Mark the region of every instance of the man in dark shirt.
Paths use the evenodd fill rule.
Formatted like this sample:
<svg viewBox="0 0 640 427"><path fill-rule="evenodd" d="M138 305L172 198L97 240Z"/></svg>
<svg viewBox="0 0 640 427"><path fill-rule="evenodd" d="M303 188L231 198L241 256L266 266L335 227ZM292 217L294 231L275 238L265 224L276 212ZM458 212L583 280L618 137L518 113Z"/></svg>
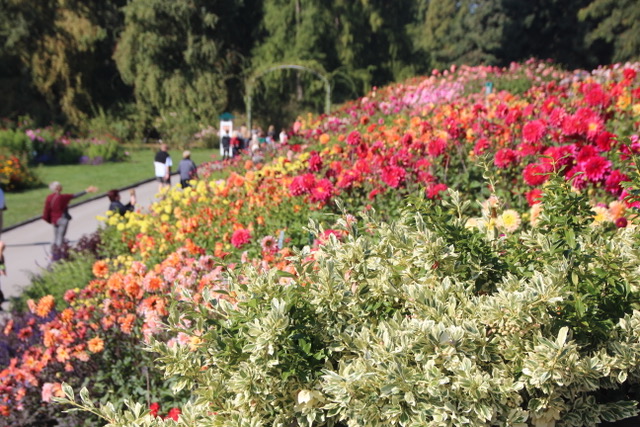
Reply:
<svg viewBox="0 0 640 427"><path fill-rule="evenodd" d="M190 157L191 154L189 150L185 150L183 153L183 159L179 162L178 166L178 170L180 177L180 181L182 188L190 187L190 180L197 178L197 168L195 164Z"/></svg>

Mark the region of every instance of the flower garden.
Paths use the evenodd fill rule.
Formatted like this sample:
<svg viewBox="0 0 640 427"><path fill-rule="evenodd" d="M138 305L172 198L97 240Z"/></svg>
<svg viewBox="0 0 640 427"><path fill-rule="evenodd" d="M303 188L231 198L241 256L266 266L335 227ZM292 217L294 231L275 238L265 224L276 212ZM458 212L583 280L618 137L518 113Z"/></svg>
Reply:
<svg viewBox="0 0 640 427"><path fill-rule="evenodd" d="M172 189L149 212L107 217L100 233L102 258L93 265L94 279L67 291L62 301L46 295L3 325L0 353L0 424L13 425L203 425L423 426L427 425L592 426L637 415L640 378L640 237L635 198L639 182L635 159L640 149L640 64L620 64L585 72L565 72L548 63L531 61L506 68L461 66L372 91L366 96L338 108L331 115L301 117L293 126L291 141L261 164L240 157L222 165L229 173L224 181L202 177L191 189Z"/></svg>

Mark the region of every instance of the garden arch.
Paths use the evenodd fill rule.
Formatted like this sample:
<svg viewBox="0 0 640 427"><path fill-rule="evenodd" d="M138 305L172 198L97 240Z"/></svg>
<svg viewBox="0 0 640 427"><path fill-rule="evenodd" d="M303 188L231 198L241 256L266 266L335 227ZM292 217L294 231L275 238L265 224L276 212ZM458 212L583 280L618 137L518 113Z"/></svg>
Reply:
<svg viewBox="0 0 640 427"><path fill-rule="evenodd" d="M322 80L325 86L325 90L326 94L325 99L325 113L329 115L331 104L331 88L329 80L325 73L316 69L297 64L278 64L258 70L251 75L247 81L246 86L246 97L245 101L247 114L247 125L249 129L251 129L252 123L252 116L251 112L252 104L252 96L255 83L258 79L271 72L286 69L292 69L302 71L310 72Z"/></svg>

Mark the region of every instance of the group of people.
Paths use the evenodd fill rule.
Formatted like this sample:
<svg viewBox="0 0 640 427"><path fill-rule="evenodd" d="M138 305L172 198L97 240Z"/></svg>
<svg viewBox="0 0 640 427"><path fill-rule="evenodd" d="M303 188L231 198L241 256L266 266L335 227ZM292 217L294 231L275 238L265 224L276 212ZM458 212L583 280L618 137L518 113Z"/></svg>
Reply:
<svg viewBox="0 0 640 427"><path fill-rule="evenodd" d="M55 181L49 185L51 193L45 199L42 219L53 226L53 233L52 254L64 245L69 222L72 218L69 212L69 205L71 201L88 193L94 193L98 191L97 187L91 185L82 191L75 193L62 193L63 188L61 182ZM270 125L266 134L259 128L250 131L243 125L239 131L229 132L228 128L222 130L221 137L223 152L223 159L229 158L241 152L247 151L253 156L259 155L263 146L273 147L277 141L281 143L287 143L288 135L284 129L277 136L274 127ZM155 177L158 183L160 192L165 188L171 186L171 172L173 163L166 143L160 141L160 146L154 157L154 163ZM182 152L182 159L178 164L178 173L180 177L180 184L182 188L190 187L192 180L198 178L197 166L191 159L191 154L188 149ZM126 205L121 200L119 190L113 189L106 193L109 200L108 210L124 216L126 212L135 210L136 194L134 189L129 190L130 200ZM0 240L0 275L6 275L4 256L5 243ZM3 213L6 208L4 193L0 188L0 234L2 229ZM0 305L4 300L4 296L0 289Z"/></svg>
<svg viewBox="0 0 640 427"><path fill-rule="evenodd" d="M170 187L171 183L171 168L173 165L172 160L168 152L168 144L161 142L160 145L160 149L156 154L154 158L155 177L159 184L159 192L165 187ZM191 154L189 150L185 150L182 154L182 159L178 165L178 171L180 178L180 183L182 188L190 187L190 181L198 177L197 171L197 167L191 158Z"/></svg>
<svg viewBox="0 0 640 427"><path fill-rule="evenodd" d="M49 186L51 192L45 200L42 219L53 226L54 236L53 245L54 249L63 245L71 215L69 213L69 205L72 200L88 193L95 193L98 189L94 186L89 186L85 190L75 193L62 193L63 186L55 180ZM154 161L155 176L161 190L171 184L170 180L172 161L168 151L167 143L161 143L159 151L155 154ZM108 210L124 215L128 211L134 211L136 202L136 194L134 189L129 189L130 197L129 203L125 204L121 201L119 190L113 189L106 193L109 200ZM190 181L197 177L197 167L190 157L191 153L187 149L183 154L183 159L179 162L178 169L182 188L190 187ZM0 206L4 206L4 199L0 189Z"/></svg>
<svg viewBox="0 0 640 427"><path fill-rule="evenodd" d="M276 133L275 126L270 125L266 133L260 127L250 130L244 125L238 130L230 131L229 128L223 128L220 133L221 141L222 157L224 161L242 153L248 153L253 156L264 148L273 149L277 143L286 144L288 140L288 135L284 127L279 134Z"/></svg>

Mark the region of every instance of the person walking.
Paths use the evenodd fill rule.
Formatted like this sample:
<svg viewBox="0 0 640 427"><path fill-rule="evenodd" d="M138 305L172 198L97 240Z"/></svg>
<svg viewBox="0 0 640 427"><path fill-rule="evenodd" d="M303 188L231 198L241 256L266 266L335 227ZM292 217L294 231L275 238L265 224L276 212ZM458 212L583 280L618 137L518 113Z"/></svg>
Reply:
<svg viewBox="0 0 640 427"><path fill-rule="evenodd" d="M198 178L198 168L194 162L191 158L191 151L185 149L182 153L182 159L178 165L178 172L180 175L180 185L184 188L191 187L190 180Z"/></svg>
<svg viewBox="0 0 640 427"><path fill-rule="evenodd" d="M123 216L126 212L130 211L133 212L135 208L136 196L135 189L130 189L129 193L130 195L130 200L128 204L124 205L120 200L120 195L119 190L115 189L107 191L107 196L110 202L108 210L119 214Z"/></svg>
<svg viewBox="0 0 640 427"><path fill-rule="evenodd" d="M68 211L68 206L71 200L89 193L93 193L97 191L97 187L89 186L86 190L73 194L62 194L62 186L58 181L54 181L49 186L52 194L48 195L45 201L42 218L48 223L53 224L54 234L54 240L52 249L60 248L63 245L69 221L71 217Z"/></svg>
<svg viewBox="0 0 640 427"><path fill-rule="evenodd" d="M189 181L197 178L197 167L195 163L191 160L190 156L191 154L189 150L185 150L182 155L183 159L179 163L178 167L178 171L180 176L180 181L182 189L191 186Z"/></svg>
<svg viewBox="0 0 640 427"><path fill-rule="evenodd" d="M171 183L170 178L172 164L172 160L168 152L168 144L161 142L160 149L156 154L154 158L154 162L155 174L156 178L159 183L159 192L166 187L170 187Z"/></svg>

